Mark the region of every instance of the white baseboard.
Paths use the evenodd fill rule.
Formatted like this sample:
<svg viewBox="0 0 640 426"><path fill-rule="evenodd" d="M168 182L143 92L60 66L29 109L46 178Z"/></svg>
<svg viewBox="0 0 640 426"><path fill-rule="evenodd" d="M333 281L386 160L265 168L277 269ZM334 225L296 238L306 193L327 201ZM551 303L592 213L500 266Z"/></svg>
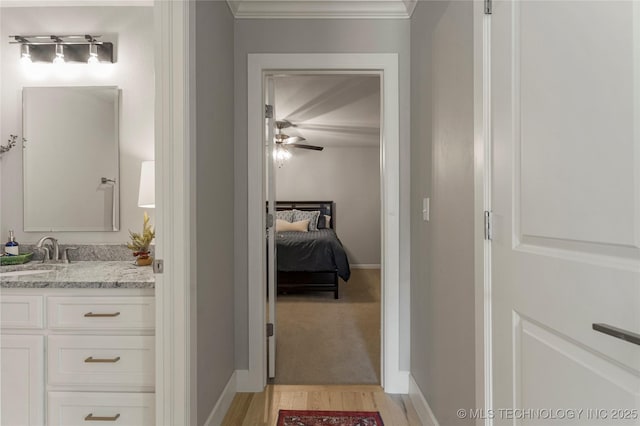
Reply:
<svg viewBox="0 0 640 426"><path fill-rule="evenodd" d="M425 426L440 426L434 414L412 375L409 375L409 396L421 422Z"/></svg>
<svg viewBox="0 0 640 426"><path fill-rule="evenodd" d="M397 394L408 394L409 388L409 372L405 370L397 370L393 371L390 369L384 372L383 381L384 385L383 386L386 393Z"/></svg>
<svg viewBox="0 0 640 426"><path fill-rule="evenodd" d="M236 372L234 372L226 385L222 393L204 424L206 426L220 426L232 402L237 391L237 383Z"/></svg>
<svg viewBox="0 0 640 426"><path fill-rule="evenodd" d="M380 269L382 265L378 264L350 264L350 269Z"/></svg>
<svg viewBox="0 0 640 426"><path fill-rule="evenodd" d="M263 381L260 376L255 374L251 375L249 370L236 370L236 392L260 392L264 391L264 385Z"/></svg>

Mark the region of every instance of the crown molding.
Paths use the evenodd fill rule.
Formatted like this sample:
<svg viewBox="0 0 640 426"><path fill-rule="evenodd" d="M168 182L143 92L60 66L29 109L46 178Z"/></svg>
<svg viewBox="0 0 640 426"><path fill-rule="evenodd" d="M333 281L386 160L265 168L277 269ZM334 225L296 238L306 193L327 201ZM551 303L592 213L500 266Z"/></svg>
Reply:
<svg viewBox="0 0 640 426"><path fill-rule="evenodd" d="M27 7L71 7L94 6L128 6L149 7L153 6L154 2L153 0L0 0L0 8Z"/></svg>
<svg viewBox="0 0 640 426"><path fill-rule="evenodd" d="M409 18L412 15L418 2L418 0L402 0L404 3L407 10L408 16Z"/></svg>
<svg viewBox="0 0 640 426"><path fill-rule="evenodd" d="M417 0L226 0L235 18L240 19L406 19L410 17L415 7Z"/></svg>

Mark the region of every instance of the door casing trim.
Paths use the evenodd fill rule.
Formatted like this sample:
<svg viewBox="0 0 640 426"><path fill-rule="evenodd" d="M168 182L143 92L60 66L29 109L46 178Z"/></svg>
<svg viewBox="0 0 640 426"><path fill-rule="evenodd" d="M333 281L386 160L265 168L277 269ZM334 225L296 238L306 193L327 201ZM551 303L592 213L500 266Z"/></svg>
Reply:
<svg viewBox="0 0 640 426"><path fill-rule="evenodd" d="M382 299L382 385L388 393L409 393L409 372L400 368L401 354L410 352L408 347L401 347L400 335L400 183L399 67L397 54L248 54L248 284L249 370L243 380L238 382L238 392L261 392L266 384L267 368L266 325L265 304L266 296L264 231L266 227L264 212L265 198L262 190L264 171L264 148L262 143L263 115L263 80L265 72L300 70L301 71L380 72L382 81L381 169L382 173L382 250L383 266L381 272L383 278Z"/></svg>

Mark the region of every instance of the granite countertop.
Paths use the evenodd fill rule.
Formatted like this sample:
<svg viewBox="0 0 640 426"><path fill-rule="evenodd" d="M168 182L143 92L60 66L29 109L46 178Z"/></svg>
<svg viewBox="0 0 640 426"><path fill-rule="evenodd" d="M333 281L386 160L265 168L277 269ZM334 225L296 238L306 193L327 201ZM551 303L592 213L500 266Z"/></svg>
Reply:
<svg viewBox="0 0 640 426"><path fill-rule="evenodd" d="M151 266L138 267L131 261L78 261L67 264L32 262L23 265L5 266L0 266L0 288L146 288L155 288L155 281ZM46 269L48 272L26 275L5 275L2 273L17 271L37 271Z"/></svg>

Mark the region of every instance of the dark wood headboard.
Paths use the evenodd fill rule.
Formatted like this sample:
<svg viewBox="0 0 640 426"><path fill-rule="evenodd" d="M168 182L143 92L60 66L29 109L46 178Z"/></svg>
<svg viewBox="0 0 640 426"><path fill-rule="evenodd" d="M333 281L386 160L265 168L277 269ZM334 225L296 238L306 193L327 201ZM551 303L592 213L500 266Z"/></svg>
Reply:
<svg viewBox="0 0 640 426"><path fill-rule="evenodd" d="M336 227L335 202L331 201L276 201L276 210L278 211L295 209L305 211L314 211L318 210L322 214L331 216L331 220L330 227L335 230Z"/></svg>

